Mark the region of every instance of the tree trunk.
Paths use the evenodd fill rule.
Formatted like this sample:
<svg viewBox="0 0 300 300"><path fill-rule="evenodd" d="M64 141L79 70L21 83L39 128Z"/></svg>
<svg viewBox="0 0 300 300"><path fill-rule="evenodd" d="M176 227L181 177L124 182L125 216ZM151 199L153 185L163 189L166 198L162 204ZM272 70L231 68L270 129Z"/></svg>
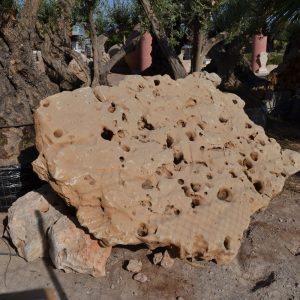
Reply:
<svg viewBox="0 0 300 300"><path fill-rule="evenodd" d="M173 48L169 45L168 40L168 39L164 30L154 12L152 8L149 0L140 0L140 2L145 11L148 18L152 26L153 31L156 37L162 51L167 60L170 65L173 72L174 79L183 78L187 76L187 74L184 67L175 52Z"/></svg>
<svg viewBox="0 0 300 300"><path fill-rule="evenodd" d="M99 67L100 63L99 50L99 44L94 21L93 17L94 7L93 2L92 0L88 0L88 18L90 33L90 37L92 45L93 55L93 73L92 86L96 86L100 84L100 74Z"/></svg>
<svg viewBox="0 0 300 300"><path fill-rule="evenodd" d="M213 37L209 38L208 38L206 33L201 30L200 25L197 20L194 23L194 33L193 50L192 69L191 67L192 72L199 72L205 67L205 63L204 62L207 55L212 48L226 38L227 34L228 33L222 32Z"/></svg>
<svg viewBox="0 0 300 300"><path fill-rule="evenodd" d="M27 0L19 16L4 12L0 12L0 154L1 152L0 164L6 164L17 163L20 152L30 145L32 145L33 127L29 127L32 123L32 112L37 106L40 100L59 91L57 85L53 84L45 74L40 74L37 69L33 60L33 47L36 41L36 37L35 26L37 14L41 0Z"/></svg>
<svg viewBox="0 0 300 300"><path fill-rule="evenodd" d="M110 71L115 65L115 64L123 58L126 54L131 52L135 50L140 40L141 36L140 26L136 25L133 32L131 33L120 50L113 55L109 61L105 64L103 66L101 70L101 76L100 74L101 80L101 84L103 84L108 83L107 78L107 76Z"/></svg>

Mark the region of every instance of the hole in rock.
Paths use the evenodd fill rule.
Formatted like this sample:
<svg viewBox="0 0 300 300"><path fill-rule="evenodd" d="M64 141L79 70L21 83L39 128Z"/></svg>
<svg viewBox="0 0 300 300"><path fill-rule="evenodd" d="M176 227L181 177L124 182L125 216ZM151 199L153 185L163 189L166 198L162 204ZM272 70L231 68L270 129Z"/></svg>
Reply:
<svg viewBox="0 0 300 300"><path fill-rule="evenodd" d="M206 176L208 180L209 178L209 180L213 179L213 176L211 174L207 174Z"/></svg>
<svg viewBox="0 0 300 300"><path fill-rule="evenodd" d="M248 123L246 123L245 126L245 128L251 129L252 127L252 125Z"/></svg>
<svg viewBox="0 0 300 300"><path fill-rule="evenodd" d="M247 169L251 169L253 166L252 162L250 160L246 158L243 160L243 167L244 165Z"/></svg>
<svg viewBox="0 0 300 300"><path fill-rule="evenodd" d="M198 102L194 99L193 98L189 98L186 102L185 107L187 108L195 106L197 103Z"/></svg>
<svg viewBox="0 0 300 300"><path fill-rule="evenodd" d="M170 136L168 134L166 141L167 147L170 148L171 148L174 142L174 139Z"/></svg>
<svg viewBox="0 0 300 300"><path fill-rule="evenodd" d="M128 121L125 113L122 113L122 121Z"/></svg>
<svg viewBox="0 0 300 300"><path fill-rule="evenodd" d="M114 113L116 109L116 105L112 102L108 109L108 112L113 113Z"/></svg>
<svg viewBox="0 0 300 300"><path fill-rule="evenodd" d="M183 185L184 184L184 180L182 179L178 179L178 182L177 180L178 184Z"/></svg>
<svg viewBox="0 0 300 300"><path fill-rule="evenodd" d="M229 198L230 194L229 190L225 188L221 188L218 192L217 195L218 199L224 201L229 201Z"/></svg>
<svg viewBox="0 0 300 300"><path fill-rule="evenodd" d="M146 87L144 85L140 83L138 86L138 90L141 91Z"/></svg>
<svg viewBox="0 0 300 300"><path fill-rule="evenodd" d="M173 161L175 165L177 165L183 161L184 157L182 152L176 152L178 153L174 153L174 159Z"/></svg>
<svg viewBox="0 0 300 300"><path fill-rule="evenodd" d="M203 146L201 146L200 149L202 151L204 151L205 147Z"/></svg>
<svg viewBox="0 0 300 300"><path fill-rule="evenodd" d="M204 125L200 123L196 124L199 125L197 126L201 128L200 129L204 130Z"/></svg>
<svg viewBox="0 0 300 300"><path fill-rule="evenodd" d="M261 140L259 140L260 145L265 146L266 145L265 141Z"/></svg>
<svg viewBox="0 0 300 300"><path fill-rule="evenodd" d="M101 132L101 137L106 140L111 141L114 135L114 133L110 130L104 127L102 133Z"/></svg>
<svg viewBox="0 0 300 300"><path fill-rule="evenodd" d="M147 119L145 117L141 117L141 118L138 122L138 129L143 130L141 129L154 130L154 126L150 123L148 123Z"/></svg>
<svg viewBox="0 0 300 300"><path fill-rule="evenodd" d="M230 250L230 237L226 236L228 237L225 237L224 242L224 246L226 250Z"/></svg>
<svg viewBox="0 0 300 300"><path fill-rule="evenodd" d="M130 151L130 147L125 145L123 145L122 148L125 152L129 152Z"/></svg>
<svg viewBox="0 0 300 300"><path fill-rule="evenodd" d="M156 79L154 81L155 86L159 86L160 84L160 80Z"/></svg>
<svg viewBox="0 0 300 300"><path fill-rule="evenodd" d="M148 229L146 225L147 224L142 223L139 227L137 233L139 236L144 237L148 235Z"/></svg>
<svg viewBox="0 0 300 300"><path fill-rule="evenodd" d="M229 120L223 117L219 117L219 121L222 123L227 123L228 121Z"/></svg>
<svg viewBox="0 0 300 300"><path fill-rule="evenodd" d="M196 137L196 136L195 132L189 131L185 133L187 134L186 135L190 141L195 141Z"/></svg>
<svg viewBox="0 0 300 300"><path fill-rule="evenodd" d="M177 125L183 127L183 128L186 127L186 122L182 120L178 120L180 121L177 121Z"/></svg>
<svg viewBox="0 0 300 300"><path fill-rule="evenodd" d="M237 176L233 171L229 171L229 175L230 174L232 178L237 178Z"/></svg>
<svg viewBox="0 0 300 300"><path fill-rule="evenodd" d="M117 134L120 138L124 138L125 136L125 131L123 130L119 130L118 129Z"/></svg>
<svg viewBox="0 0 300 300"><path fill-rule="evenodd" d="M236 103L237 105L238 101L234 99L232 101L235 105Z"/></svg>
<svg viewBox="0 0 300 300"><path fill-rule="evenodd" d="M201 185L197 183L191 183L191 187L194 192L198 192L201 188Z"/></svg>
<svg viewBox="0 0 300 300"><path fill-rule="evenodd" d="M50 103L48 100L45 100L43 103L43 107L49 107Z"/></svg>
<svg viewBox="0 0 300 300"><path fill-rule="evenodd" d="M185 195L188 197L189 197L191 193L190 194L190 190L188 186L183 186L182 189L183 190Z"/></svg>
<svg viewBox="0 0 300 300"><path fill-rule="evenodd" d="M60 129L56 129L53 133L53 135L57 138L59 138L63 136L63 131Z"/></svg>
<svg viewBox="0 0 300 300"><path fill-rule="evenodd" d="M257 152L253 152L250 154L250 158L251 157L253 161L257 161L258 159L258 153Z"/></svg>
<svg viewBox="0 0 300 300"><path fill-rule="evenodd" d="M253 183L254 186L256 191L260 193L262 190L263 189L263 185L261 181L257 181Z"/></svg>
<svg viewBox="0 0 300 300"><path fill-rule="evenodd" d="M191 203L191 207L194 208L198 206L200 206L200 200L196 198L193 198Z"/></svg>
<svg viewBox="0 0 300 300"><path fill-rule="evenodd" d="M147 179L146 181L142 183L142 188L145 189L152 189L153 187L153 185L151 181Z"/></svg>
<svg viewBox="0 0 300 300"><path fill-rule="evenodd" d="M119 157L119 159L121 162L125 162L123 161L125 160L123 156Z"/></svg>

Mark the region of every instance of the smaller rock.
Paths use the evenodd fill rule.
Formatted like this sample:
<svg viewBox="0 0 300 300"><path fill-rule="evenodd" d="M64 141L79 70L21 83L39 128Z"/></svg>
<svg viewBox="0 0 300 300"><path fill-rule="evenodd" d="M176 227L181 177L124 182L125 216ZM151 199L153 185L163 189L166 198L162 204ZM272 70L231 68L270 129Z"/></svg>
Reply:
<svg viewBox="0 0 300 300"><path fill-rule="evenodd" d="M67 216L62 216L49 230L48 235L50 247L49 251L52 261L56 268L63 270L67 273L72 272L72 271L84 274L89 274L95 277L105 276L105 268L106 262L111 252L111 247L103 248L99 246L98 240L94 239L81 228L77 227Z"/></svg>
<svg viewBox="0 0 300 300"><path fill-rule="evenodd" d="M127 264L126 269L130 272L135 273L139 273L142 269L142 262L137 260L129 260L128 265Z"/></svg>
<svg viewBox="0 0 300 300"><path fill-rule="evenodd" d="M160 252L156 253L155 253L153 257L153 263L154 265L158 265L162 260L163 258L163 254Z"/></svg>
<svg viewBox="0 0 300 300"><path fill-rule="evenodd" d="M167 269L171 268L174 264L174 259L171 258L167 250L164 253L163 257L160 264L161 264L162 267Z"/></svg>
<svg viewBox="0 0 300 300"><path fill-rule="evenodd" d="M144 274L142 273L138 273L134 275L133 278L135 280L139 282L143 283L147 281L148 281L148 277Z"/></svg>

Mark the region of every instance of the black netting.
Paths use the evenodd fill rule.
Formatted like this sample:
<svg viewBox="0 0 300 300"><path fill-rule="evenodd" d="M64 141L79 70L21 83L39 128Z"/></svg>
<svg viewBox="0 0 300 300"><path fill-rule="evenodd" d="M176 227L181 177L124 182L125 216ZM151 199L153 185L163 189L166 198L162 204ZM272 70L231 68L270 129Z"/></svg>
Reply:
<svg viewBox="0 0 300 300"><path fill-rule="evenodd" d="M17 198L34 189L41 185L41 181L33 171L32 167L30 163L26 164L21 164L6 166L0 166L0 211L7 211L7 210Z"/></svg>

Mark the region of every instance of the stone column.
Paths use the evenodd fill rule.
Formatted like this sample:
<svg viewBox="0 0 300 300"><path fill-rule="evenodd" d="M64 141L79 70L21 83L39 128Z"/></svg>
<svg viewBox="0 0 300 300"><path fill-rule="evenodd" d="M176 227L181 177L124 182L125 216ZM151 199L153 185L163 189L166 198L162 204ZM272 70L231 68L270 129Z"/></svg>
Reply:
<svg viewBox="0 0 300 300"><path fill-rule="evenodd" d="M151 66L152 62L152 58L151 54L152 50L152 37L150 33L148 32L147 32L141 37L140 44L140 64L141 62L140 68L141 72L142 72Z"/></svg>
<svg viewBox="0 0 300 300"><path fill-rule="evenodd" d="M261 52L266 52L267 50L267 36L265 36L261 34L257 34L253 36L252 58L252 71L255 73L257 73L260 67L261 67L259 61L259 56Z"/></svg>

